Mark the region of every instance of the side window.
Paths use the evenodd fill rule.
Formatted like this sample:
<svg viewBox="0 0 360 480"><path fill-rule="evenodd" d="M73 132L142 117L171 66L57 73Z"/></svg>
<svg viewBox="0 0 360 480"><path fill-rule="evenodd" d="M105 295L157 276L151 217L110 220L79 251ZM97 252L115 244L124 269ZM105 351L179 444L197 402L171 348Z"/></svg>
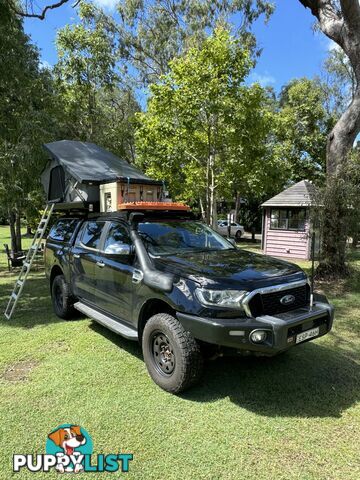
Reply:
<svg viewBox="0 0 360 480"><path fill-rule="evenodd" d="M104 249L107 253L110 253L112 248L113 248L115 252L115 247L123 244L127 244L127 245L131 244L131 240L128 232L126 227L121 224L117 223L112 223L109 228L105 242Z"/></svg>
<svg viewBox="0 0 360 480"><path fill-rule="evenodd" d="M82 235L81 242L85 247L95 249L99 249L101 235L105 222L100 222L90 221L85 224Z"/></svg>
<svg viewBox="0 0 360 480"><path fill-rule="evenodd" d="M57 222L51 229L48 237L56 241L69 242L72 236L78 223L78 219L62 219Z"/></svg>

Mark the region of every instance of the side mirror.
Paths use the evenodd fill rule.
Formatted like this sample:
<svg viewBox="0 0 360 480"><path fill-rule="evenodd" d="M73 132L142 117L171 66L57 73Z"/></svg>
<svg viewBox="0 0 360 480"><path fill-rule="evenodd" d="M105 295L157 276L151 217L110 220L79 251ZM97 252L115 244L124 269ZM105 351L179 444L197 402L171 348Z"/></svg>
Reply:
<svg viewBox="0 0 360 480"><path fill-rule="evenodd" d="M227 237L227 241L233 245L235 247L237 246L236 242L233 238Z"/></svg>
<svg viewBox="0 0 360 480"><path fill-rule="evenodd" d="M104 252L106 255L110 255L119 256L117 255L124 256L128 256L132 254L133 252L133 246L128 244L120 243L114 243L114 244L107 246Z"/></svg>

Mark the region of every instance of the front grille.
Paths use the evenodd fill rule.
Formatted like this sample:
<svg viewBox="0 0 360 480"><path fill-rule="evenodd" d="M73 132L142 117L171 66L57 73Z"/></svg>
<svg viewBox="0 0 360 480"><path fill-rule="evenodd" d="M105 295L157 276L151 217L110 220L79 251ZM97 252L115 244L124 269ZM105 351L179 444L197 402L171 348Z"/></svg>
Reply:
<svg viewBox="0 0 360 480"><path fill-rule="evenodd" d="M306 283L306 285L277 292L265 294L257 294L250 300L249 305L251 312L253 316L268 315L273 315L289 311L306 306L309 302L309 287ZM285 295L292 295L295 297L295 301L289 305L283 305L280 301Z"/></svg>

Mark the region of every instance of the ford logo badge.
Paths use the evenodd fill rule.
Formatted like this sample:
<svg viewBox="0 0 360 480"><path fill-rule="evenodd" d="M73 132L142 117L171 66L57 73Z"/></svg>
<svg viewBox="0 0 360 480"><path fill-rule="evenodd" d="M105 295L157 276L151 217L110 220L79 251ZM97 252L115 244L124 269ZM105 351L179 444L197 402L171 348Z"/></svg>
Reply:
<svg viewBox="0 0 360 480"><path fill-rule="evenodd" d="M284 296L280 299L280 303L283 305L290 305L294 303L295 301L295 296L290 294Z"/></svg>

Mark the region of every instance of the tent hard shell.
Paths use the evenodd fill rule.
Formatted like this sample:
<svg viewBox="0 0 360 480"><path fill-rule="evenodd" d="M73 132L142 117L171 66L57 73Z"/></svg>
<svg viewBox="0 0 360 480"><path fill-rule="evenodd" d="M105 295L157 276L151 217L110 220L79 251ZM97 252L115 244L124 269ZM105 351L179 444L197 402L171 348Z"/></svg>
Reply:
<svg viewBox="0 0 360 480"><path fill-rule="evenodd" d="M118 188L114 202L128 200L129 188L136 188L135 202L141 200L140 196L146 189L153 188L154 193L149 200L156 201L160 199L163 182L151 179L125 160L119 158L110 152L92 143L66 140L49 143L44 145L44 149L50 154L50 159L41 175L41 179L48 201L59 202L75 206L74 204L100 204L100 192L107 196L106 201L109 205L109 195L117 184ZM110 184L114 187L107 192L106 184Z"/></svg>

